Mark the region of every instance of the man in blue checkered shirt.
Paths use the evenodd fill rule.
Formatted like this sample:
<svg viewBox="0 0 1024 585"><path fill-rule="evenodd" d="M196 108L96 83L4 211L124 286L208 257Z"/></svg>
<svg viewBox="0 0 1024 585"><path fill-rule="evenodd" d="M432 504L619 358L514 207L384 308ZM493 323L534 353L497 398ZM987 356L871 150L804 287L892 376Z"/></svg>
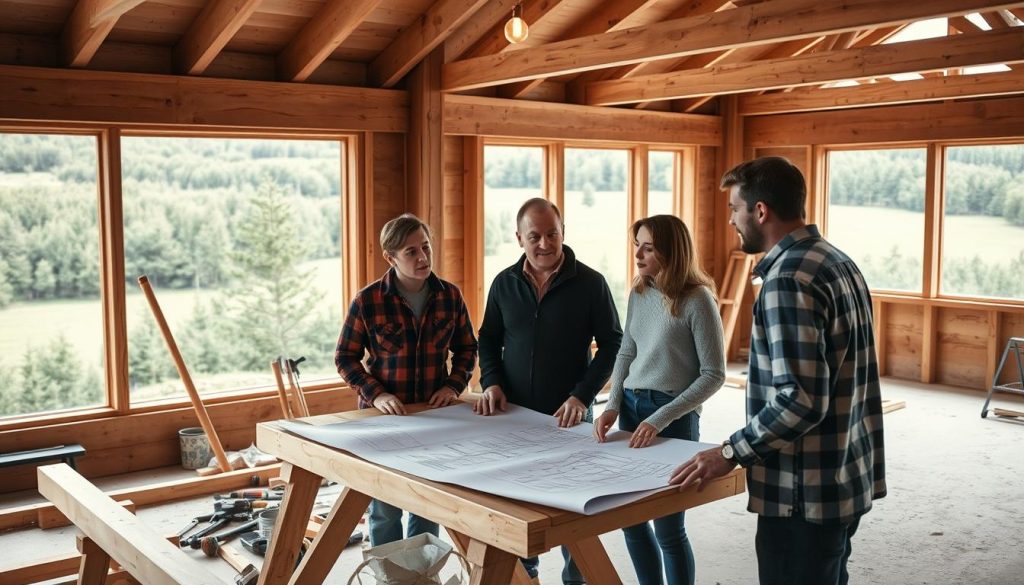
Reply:
<svg viewBox="0 0 1024 585"><path fill-rule="evenodd" d="M871 296L859 269L849 257L822 238L816 226L805 224L806 187L802 172L784 158L766 157L740 164L724 175L721 186L729 191L730 224L738 231L744 253L767 253L753 271L764 282L754 306L747 390L748 424L726 440L722 447L702 452L676 469L670 481L686 486L726 474L738 464L747 469L749 510L758 514L756 546L760 584L811 585L846 584L850 542L863 515L886 493L880 388L873 334Z"/></svg>

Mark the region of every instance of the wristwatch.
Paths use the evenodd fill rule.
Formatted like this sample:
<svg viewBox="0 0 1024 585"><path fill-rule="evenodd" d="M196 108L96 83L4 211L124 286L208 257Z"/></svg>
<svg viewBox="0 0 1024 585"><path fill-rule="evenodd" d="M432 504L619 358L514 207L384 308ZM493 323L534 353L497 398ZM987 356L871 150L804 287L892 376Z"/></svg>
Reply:
<svg viewBox="0 0 1024 585"><path fill-rule="evenodd" d="M721 454L724 459L733 463L737 462L735 455L736 455L735 450L733 446L729 440L727 440L722 444Z"/></svg>

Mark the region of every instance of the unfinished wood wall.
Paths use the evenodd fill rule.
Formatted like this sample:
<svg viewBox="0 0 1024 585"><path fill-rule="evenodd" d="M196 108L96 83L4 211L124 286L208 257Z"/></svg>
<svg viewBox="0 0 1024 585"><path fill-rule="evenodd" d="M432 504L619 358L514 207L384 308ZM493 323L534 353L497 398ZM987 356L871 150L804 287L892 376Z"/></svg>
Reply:
<svg viewBox="0 0 1024 585"><path fill-rule="evenodd" d="M115 136L123 129L162 133L200 132L211 135L233 136L269 134L279 137L350 136L355 161L345 165L349 193L355 196L345 213L360 209L367 217L347 218L346 227L359 236L347 241L346 266L357 267L347 285L352 292L384 273L387 265L379 252L379 233L384 222L406 210L406 130L410 121L406 92L212 79L180 78L122 73L40 69L0 66L0 127L57 132L68 129L111 130ZM88 453L77 460L81 471L89 478L179 464L180 460L177 429L199 425L191 406L160 410L149 405L129 411L60 415L52 422L11 421L0 424L0 452L48 447L57 444L82 443ZM255 438L254 422L281 418L277 397L264 391L258 395L210 398L209 413L226 449L246 448ZM355 408L355 394L338 380L331 388L307 388L311 409L315 414ZM27 466L6 470L0 493L35 486L35 468ZM338 304L345 309L351 299L341 298Z"/></svg>
<svg viewBox="0 0 1024 585"><path fill-rule="evenodd" d="M817 159L820 147L862 145L884 146L911 142L915 143L1018 139L1024 135L1024 98L1003 98L966 102L894 106L857 110L746 117L744 125L745 152L752 156L778 155L787 157L804 172L808 182L808 220L820 222L825 216L824 165ZM885 375L928 383L940 383L983 391L989 388L1007 337L1024 335L1024 304L986 302L982 299L960 300L880 294L874 295L877 346L881 371ZM1017 380L1016 364L1003 374L1003 381ZM746 323L739 326L749 335L749 308Z"/></svg>

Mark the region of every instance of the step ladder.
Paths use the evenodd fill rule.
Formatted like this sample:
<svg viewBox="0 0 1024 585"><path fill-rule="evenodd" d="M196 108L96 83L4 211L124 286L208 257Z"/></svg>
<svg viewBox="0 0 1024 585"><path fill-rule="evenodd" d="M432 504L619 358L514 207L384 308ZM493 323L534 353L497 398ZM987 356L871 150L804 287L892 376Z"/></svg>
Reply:
<svg viewBox="0 0 1024 585"><path fill-rule="evenodd" d="M1010 337L1008 340L987 395L981 414L981 418L986 418L990 411L989 406L994 392L999 392L1020 395L1024 395L1024 362L1021 355L1024 350L1024 337ZM1018 381L998 384L1008 356L1012 351L1016 361L1019 376ZM1024 417L1024 412L999 408L995 408L991 410L996 416L1015 417Z"/></svg>
<svg viewBox="0 0 1024 585"><path fill-rule="evenodd" d="M723 277L722 285L719 290L719 298L718 302L723 326L725 348L727 352L731 346L733 337L738 320L740 307L748 285L755 258L741 251L733 251L729 257Z"/></svg>

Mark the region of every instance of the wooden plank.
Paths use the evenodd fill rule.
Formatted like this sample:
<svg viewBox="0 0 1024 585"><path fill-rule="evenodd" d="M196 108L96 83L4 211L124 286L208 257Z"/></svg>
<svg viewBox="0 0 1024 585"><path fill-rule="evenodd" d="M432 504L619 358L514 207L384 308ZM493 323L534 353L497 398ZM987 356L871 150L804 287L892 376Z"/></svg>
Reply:
<svg viewBox="0 0 1024 585"><path fill-rule="evenodd" d="M889 75L942 70L950 68L1024 61L1024 30L1008 29L899 43L803 54L794 57L722 64L702 69L680 71L590 83L586 89L586 103L590 105L617 105L631 103L767 90Z"/></svg>
<svg viewBox="0 0 1024 585"><path fill-rule="evenodd" d="M993 412L996 416L1003 417L1024 417L1024 412L1010 409L994 408Z"/></svg>
<svg viewBox="0 0 1024 585"><path fill-rule="evenodd" d="M78 577L79 585L104 585L110 563L110 556L98 546L93 539L85 537L78 537L77 542L78 547L82 554Z"/></svg>
<svg viewBox="0 0 1024 585"><path fill-rule="evenodd" d="M259 6L262 0L216 0L208 2L174 49L174 58L178 73L190 75L198 75L203 73Z"/></svg>
<svg viewBox="0 0 1024 585"><path fill-rule="evenodd" d="M252 478L257 476L263 484L280 473L280 463L266 466L233 471L213 476L190 478L110 491L105 494L109 497L118 500L130 500L137 506L168 502L221 492L250 487ZM37 524L41 518L51 516L56 510L52 503L40 503L26 505L7 509L0 513L0 530L25 527Z"/></svg>
<svg viewBox="0 0 1024 585"><path fill-rule="evenodd" d="M406 206L435 230L441 230L443 222L443 160L444 138L442 133L444 108L440 85L440 74L443 58L443 49L435 49L414 69L408 80L410 107L410 126L406 142L408 151L406 177L407 183ZM443 239L434 238L434 257L443 258Z"/></svg>
<svg viewBox="0 0 1024 585"><path fill-rule="evenodd" d="M145 0L78 0L64 26L62 33L62 51L64 64L69 67L84 67L89 63L120 17L143 2Z"/></svg>
<svg viewBox="0 0 1024 585"><path fill-rule="evenodd" d="M854 87L832 88L814 88L784 93L770 93L758 95L744 95L739 98L740 113L745 116L853 108L869 106L938 101L961 98L973 98L1012 95L1024 93L1024 71L1010 71L986 74L946 76L889 83L862 84Z"/></svg>
<svg viewBox="0 0 1024 585"><path fill-rule="evenodd" d="M716 116L637 111L562 104L555 104L447 94L445 98L444 128L445 134L517 137L553 140L598 140L614 142L682 144L691 144L717 146L721 140L721 119Z"/></svg>
<svg viewBox="0 0 1024 585"><path fill-rule="evenodd" d="M463 158L462 189L464 204L464 238L463 257L465 261L465 282L462 290L473 324L481 325L484 312L484 263L482 251L484 247L484 235L483 182L484 172L483 149L483 138L475 136L462 137Z"/></svg>
<svg viewBox="0 0 1024 585"><path fill-rule="evenodd" d="M996 138L1024 135L1024 98L1013 97L959 103L924 104L882 107L868 109L745 117L746 145L755 147L791 145L795 143L840 145L847 144L896 143L941 140Z"/></svg>
<svg viewBox="0 0 1024 585"><path fill-rule="evenodd" d="M424 14L408 27L386 48L373 61L368 71L370 83L375 86L390 87L395 84L418 63L446 39L481 8L488 0L437 0ZM443 61L443 50L439 59Z"/></svg>
<svg viewBox="0 0 1024 585"><path fill-rule="evenodd" d="M586 579L586 583L593 585L621 585L622 582L603 545L597 535L577 541L568 545L571 556Z"/></svg>
<svg viewBox="0 0 1024 585"><path fill-rule="evenodd" d="M995 379L998 362L1003 348L1002 321L1000 313L994 310L989 310L987 314L988 331L986 353L986 359L985 378L986 384L996 385L998 383Z"/></svg>
<svg viewBox="0 0 1024 585"><path fill-rule="evenodd" d="M470 575L470 585L506 585L510 583L516 564L520 562L514 555L496 547L471 538L467 547L466 558L477 567Z"/></svg>
<svg viewBox="0 0 1024 585"><path fill-rule="evenodd" d="M321 482L321 477L290 464L284 464L282 468L282 478L286 480L285 494L273 530L273 537L270 541L265 557L264 568L259 575L259 585L284 585L290 583L309 516Z"/></svg>
<svg viewBox="0 0 1024 585"><path fill-rule="evenodd" d="M450 62L472 52L478 44L495 35L503 36L502 29L509 17L514 5L520 0L490 0L461 26L450 35L444 43L445 51L445 63Z"/></svg>
<svg viewBox="0 0 1024 585"><path fill-rule="evenodd" d="M544 197L556 205L564 214L565 204L565 142L557 142L547 145L544 151Z"/></svg>
<svg viewBox="0 0 1024 585"><path fill-rule="evenodd" d="M53 506L47 506L39 509L38 513L37 524L39 528L44 530L56 527L67 526L71 523L69 519ZM131 499L119 499L115 502L135 514L137 506Z"/></svg>
<svg viewBox="0 0 1024 585"><path fill-rule="evenodd" d="M877 365L879 376L886 376L888 373L887 366L888 362L887 358L886 311L886 304L878 299L873 299L873 308L875 345Z"/></svg>
<svg viewBox="0 0 1024 585"><path fill-rule="evenodd" d="M989 343L988 311L971 310L947 308L934 308L937 313L935 327L936 332L937 356L934 381L939 383L950 384L981 390L987 390L992 379L985 376L986 358Z"/></svg>
<svg viewBox="0 0 1024 585"><path fill-rule="evenodd" d="M119 129L107 129L99 134L98 147L99 170L98 179L99 197L98 222L100 230L100 260L103 313L104 358L107 366L104 370L109 406L122 415L130 411L130 393L127 331L126 326L123 218L122 207L121 134Z"/></svg>
<svg viewBox="0 0 1024 585"><path fill-rule="evenodd" d="M919 302L913 305L909 304L891 305L886 309L887 317L887 327L884 333L888 338L886 343L888 348L887 359L887 371L890 376L916 381L920 381L922 370L921 353L923 334L923 308Z"/></svg>
<svg viewBox="0 0 1024 585"><path fill-rule="evenodd" d="M936 324L938 309L934 307L924 307L923 314L921 356L921 361L920 382L928 384L934 382L936 371L936 359L938 335L938 328Z"/></svg>
<svg viewBox="0 0 1024 585"><path fill-rule="evenodd" d="M304 555L289 583L324 583L328 574L338 559L363 514L372 500L366 495L346 487L336 501L327 519L319 529L311 547Z"/></svg>
<svg viewBox="0 0 1024 585"><path fill-rule="evenodd" d="M0 120L52 121L246 128L312 130L323 132L346 130L371 130L385 132L404 132L409 124L407 94L401 91L327 86L88 71L42 69L0 65Z"/></svg>
<svg viewBox="0 0 1024 585"><path fill-rule="evenodd" d="M906 401L882 400L882 410L883 414L887 414L895 411L900 410L906 407Z"/></svg>
<svg viewBox="0 0 1024 585"><path fill-rule="evenodd" d="M540 46L453 62L444 67L444 88L448 91L459 91L634 63L655 59L669 58L734 47L747 46L895 24L950 14L965 14L980 9L996 9L1016 4L978 0L936 0L927 3L885 2L878 0L849 0L840 8L813 0L776 0L746 7L693 17L671 20L652 25L551 43Z"/></svg>
<svg viewBox="0 0 1024 585"><path fill-rule="evenodd" d="M278 56L278 72L280 80L305 82L312 74L359 26L377 7L383 0L328 0L317 13L290 42Z"/></svg>
<svg viewBox="0 0 1024 585"><path fill-rule="evenodd" d="M927 145L926 156L924 235L922 259L923 268L922 281L922 290L925 298L934 298L938 296L941 270L942 233L944 212L944 201L943 194L945 156L942 148L934 143Z"/></svg>
<svg viewBox="0 0 1024 585"><path fill-rule="evenodd" d="M132 514L120 506L65 464L39 467L39 492L50 500L102 549L134 576L148 585L209 584L220 584L221 580L208 572L185 553L145 526Z"/></svg>

